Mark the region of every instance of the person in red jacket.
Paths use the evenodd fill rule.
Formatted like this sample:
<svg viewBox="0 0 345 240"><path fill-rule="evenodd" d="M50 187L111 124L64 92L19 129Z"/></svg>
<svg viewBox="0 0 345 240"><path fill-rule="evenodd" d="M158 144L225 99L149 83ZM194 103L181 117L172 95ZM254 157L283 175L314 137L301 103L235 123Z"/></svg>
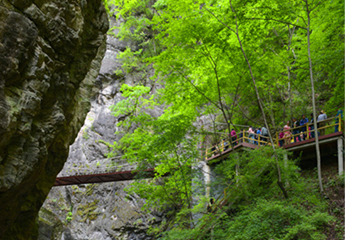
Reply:
<svg viewBox="0 0 345 240"><path fill-rule="evenodd" d="M231 140L233 144L233 146L236 146L237 145L236 138L237 140L237 135L234 129L232 129L231 134Z"/></svg>

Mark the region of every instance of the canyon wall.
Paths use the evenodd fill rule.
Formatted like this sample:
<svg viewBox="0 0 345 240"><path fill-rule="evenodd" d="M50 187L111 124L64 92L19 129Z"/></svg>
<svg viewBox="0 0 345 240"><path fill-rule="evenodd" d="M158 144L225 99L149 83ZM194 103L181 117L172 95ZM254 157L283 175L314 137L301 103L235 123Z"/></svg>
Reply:
<svg viewBox="0 0 345 240"><path fill-rule="evenodd" d="M132 181L106 183L56 187L52 188L45 202L40 214L42 222L40 226L41 240L56 239L82 240L87 239L107 240L130 239L152 239L148 233L149 227L162 221L165 217L162 213L153 211L148 214L140 210L145 201L137 195L128 195L124 190ZM134 85L140 83L150 87L155 91L149 79L153 72L148 67L148 73L144 78L142 72L134 71L130 73L121 73L122 65L119 55L129 47L136 50L138 43L120 40L108 34L107 43L107 49L104 57L99 75L96 80L98 91L91 103L91 109L75 141L71 147L68 159L59 176L66 176L78 174L86 174L104 172L134 170L135 166L129 165L126 160L121 160L121 152L110 158L106 156L111 150L103 141L111 143L119 141L122 135L118 133L124 130L115 124L124 120L126 116L113 116L109 107L116 104L124 98L120 90L122 84ZM122 20L112 16L110 20L110 26L119 26ZM151 109L148 113L154 116L159 116L162 112L161 108ZM58 221L49 222L50 228L43 221L53 214ZM53 234L59 232L58 236Z"/></svg>
<svg viewBox="0 0 345 240"><path fill-rule="evenodd" d="M94 81L98 74L105 49L105 41L108 24L107 14L100 0L0 0L0 7L0 170L0 239L38 239L37 214L49 191L68 156L69 146L73 142L83 123L90 106L89 100L96 90Z"/></svg>

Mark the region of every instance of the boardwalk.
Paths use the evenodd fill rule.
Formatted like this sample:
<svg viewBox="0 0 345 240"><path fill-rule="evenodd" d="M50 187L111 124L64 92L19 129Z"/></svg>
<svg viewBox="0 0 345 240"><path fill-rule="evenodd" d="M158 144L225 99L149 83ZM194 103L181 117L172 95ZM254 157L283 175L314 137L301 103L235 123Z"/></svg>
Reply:
<svg viewBox="0 0 345 240"><path fill-rule="evenodd" d="M264 145L269 144L269 140L262 136L260 136L256 139L250 138L247 132L238 133L236 140L232 140L233 150L229 144L229 139L225 138L218 144L206 149L205 161L209 163L216 162L225 159L234 149L239 151L246 148L251 149L256 149ZM84 184L110 182L134 180L138 174L134 171L123 171L119 172L101 173L93 174L57 177L53 186L60 186ZM321 147L321 151L325 152L332 148L336 148L338 157L339 175L343 172L343 131L333 132L336 125L340 131L341 129L341 121L338 123L333 123L334 118L331 118L324 121L332 124L318 129L319 130L325 129L326 134L319 137L319 143ZM314 158L315 148L315 138L311 138L310 133L315 131L309 131L308 128L306 140L297 142L291 142L281 147L289 151L295 152L298 156L302 150L305 158ZM139 178L153 178L155 173L153 168L142 171ZM279 140L285 140L283 139L278 139L278 132L273 140L278 148L279 146Z"/></svg>
<svg viewBox="0 0 345 240"><path fill-rule="evenodd" d="M342 131L342 125L341 121L336 122L336 118L330 118L323 121L318 122L320 126L317 131L309 129L314 126L308 123L304 126L297 127L282 131L283 133L288 132L288 137L279 138L279 131L272 135L273 144L277 147L281 147L289 151L290 150L298 148L303 148L303 146L308 146L308 144L315 144L315 134L318 133L320 141L326 139L335 137L343 135ZM244 147L254 149L264 145L271 145L269 137L251 133L251 134L246 131L240 132L230 138L224 135L223 140L209 148L207 148L205 152L205 156L206 162L213 159L222 158L222 156L226 155L232 151L230 144L230 141L234 149L238 150ZM301 136L306 139L300 142ZM334 130L337 129L337 132ZM298 132L294 134L294 132Z"/></svg>
<svg viewBox="0 0 345 240"><path fill-rule="evenodd" d="M253 149L257 149L263 146L250 143L246 142L242 142L235 145L233 149L229 148L223 151L217 152L206 158L206 162L213 162L225 159L234 149L240 151L246 148ZM343 141L343 132L336 132L319 137L319 144L322 146L326 145L329 149L333 146L338 147L339 151L343 149L342 139ZM304 141L289 144L281 147L289 151L293 151L291 152L298 151L296 152L305 151L307 154L311 151L315 152L315 138L311 138L313 139L308 139ZM340 152L338 157L342 157L342 152Z"/></svg>

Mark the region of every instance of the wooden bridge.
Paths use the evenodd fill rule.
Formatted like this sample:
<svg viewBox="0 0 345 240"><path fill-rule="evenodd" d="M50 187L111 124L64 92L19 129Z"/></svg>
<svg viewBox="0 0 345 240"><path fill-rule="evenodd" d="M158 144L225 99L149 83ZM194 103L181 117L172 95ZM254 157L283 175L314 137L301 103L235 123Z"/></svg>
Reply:
<svg viewBox="0 0 345 240"><path fill-rule="evenodd" d="M231 137L233 148L231 148L229 143L230 141L229 137L225 137L221 142L215 145L210 148L206 149L205 161L210 164L224 159L235 149L240 151L246 148L251 149L256 149L264 145L270 145L267 137L255 134L250 135L246 132L243 131L235 136ZM319 136L319 144L322 157L338 155L338 164L339 174L342 174L343 170L343 158L344 152L343 143L344 139L342 129L342 123L339 121L334 123L335 118L331 118L322 122L317 130L323 134ZM100 173L84 175L57 177L53 186L60 186L84 184L122 181L133 180L138 176L138 172L134 171L119 171L121 172ZM278 131L276 134L276 138L273 139L276 146L281 147L294 153L297 158L302 153L302 160L311 159L315 159L315 140L312 133L316 134L316 130L309 130L309 125L308 125L283 131L291 131L301 129L305 126L307 130L305 140L301 141L295 142L293 138L299 136L301 133L293 134L289 137L282 138L278 139ZM140 172L140 178L153 178L155 173L153 168ZM285 141L283 145L279 144L279 141ZM338 127L338 131L334 132L336 127ZM257 135L257 139L252 137Z"/></svg>
<svg viewBox="0 0 345 240"><path fill-rule="evenodd" d="M84 184L97 183L112 182L121 181L134 180L139 172L133 171L120 171L122 172L101 173L85 175L66 176L64 177L57 177L53 186L60 186L73 185ZM147 178L153 178L155 173L153 167L152 169L148 169L142 172L141 171L141 176Z"/></svg>
<svg viewBox="0 0 345 240"><path fill-rule="evenodd" d="M279 138L279 132L275 132L275 138L273 138L273 142L276 147L280 147L292 152L295 158L299 157L301 155L302 159L301 164L306 164L306 162L312 159L316 159L315 134L318 134L319 138L320 153L321 153L322 158L334 157L336 154L338 158L338 164L339 174L343 174L344 158L344 137L342 121L336 121L338 118L331 118L318 122L318 126L317 131L309 129L312 124L307 124L303 126L287 129L280 132L289 132L288 137ZM251 134L245 131L243 131L230 138L225 136L218 144L206 149L206 153L205 160L210 164L217 162L226 158L233 150L241 151L245 149L256 149L265 145L272 145L267 137L256 134ZM305 129L303 135L301 139L301 130ZM233 148L229 145L231 140Z"/></svg>

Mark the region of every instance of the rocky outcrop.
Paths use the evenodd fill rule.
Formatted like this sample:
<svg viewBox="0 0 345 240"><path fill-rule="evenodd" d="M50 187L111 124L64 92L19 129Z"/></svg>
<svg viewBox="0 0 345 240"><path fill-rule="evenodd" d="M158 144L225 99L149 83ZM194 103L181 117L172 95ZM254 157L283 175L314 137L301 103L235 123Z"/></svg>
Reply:
<svg viewBox="0 0 345 240"><path fill-rule="evenodd" d="M152 239L148 233L149 227L162 221L165 217L160 213L153 211L146 213L141 209L145 202L136 194L128 195L124 189L130 185L130 181L122 182L56 187L52 188L44 204L44 208L54 213L65 225L61 239L72 239L76 240L93 239L101 240L126 239ZM135 48L135 43L121 41L113 36L108 36L106 53L102 63L100 73L96 81L99 91L92 102L90 111L74 143L71 147L68 159L59 175L64 176L109 171L122 171L134 169L134 166L129 165L125 160L121 160L121 152L110 158L106 156L110 150L104 142L114 143L120 140L122 129L116 125L119 121L123 120L124 116L116 117L112 115L109 107L116 104L123 99L120 89L123 83L131 85L145 82L149 87L149 74L143 78L143 73L134 71L129 74L118 74L122 64L118 58L119 54L125 50L127 46ZM149 113L158 117L162 110L157 108ZM121 20L111 19L111 26L119 26ZM67 221L69 214L72 218Z"/></svg>
<svg viewBox="0 0 345 240"><path fill-rule="evenodd" d="M39 234L38 240L45 240L60 239L63 231L63 222L60 221L58 217L48 210L42 207L39 213L39 230L40 236Z"/></svg>
<svg viewBox="0 0 345 240"><path fill-rule="evenodd" d="M0 7L0 170L0 239L37 239L37 214L53 183L56 176L61 169L68 155L69 146L74 140L84 120L90 106L89 100L95 90L94 81L100 68L100 63L105 51L105 34L108 28L108 22L105 10L100 0L0 0Z"/></svg>

